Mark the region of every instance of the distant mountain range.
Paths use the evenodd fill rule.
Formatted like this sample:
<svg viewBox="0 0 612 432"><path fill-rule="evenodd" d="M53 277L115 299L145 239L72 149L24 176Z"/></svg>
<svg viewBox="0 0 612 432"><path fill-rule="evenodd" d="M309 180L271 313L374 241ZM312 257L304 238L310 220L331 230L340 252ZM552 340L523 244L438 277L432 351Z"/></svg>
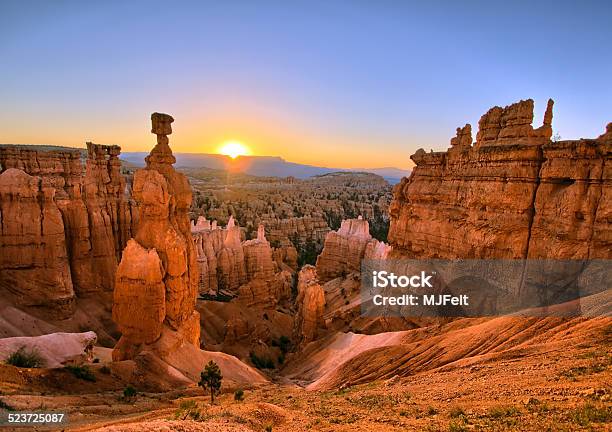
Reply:
<svg viewBox="0 0 612 432"><path fill-rule="evenodd" d="M175 166L187 168L198 168L202 167L225 170L233 172L240 172L252 175L259 176L287 177L291 176L302 179L318 175L341 171L362 172L367 172L379 175L392 184L398 183L402 177L410 175L410 171L392 167L376 168L371 169L365 168L353 168L349 169L321 167L310 165L288 162L279 157L263 156L240 156L234 160L225 155L193 153L178 153L174 152L177 162ZM120 158L137 166L143 166L148 152L122 152Z"/></svg>

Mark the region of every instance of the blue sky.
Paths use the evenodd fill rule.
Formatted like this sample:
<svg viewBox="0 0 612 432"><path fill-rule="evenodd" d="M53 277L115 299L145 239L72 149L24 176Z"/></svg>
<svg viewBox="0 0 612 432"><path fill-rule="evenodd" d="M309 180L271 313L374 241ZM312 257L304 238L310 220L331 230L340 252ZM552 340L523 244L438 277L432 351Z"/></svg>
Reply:
<svg viewBox="0 0 612 432"><path fill-rule="evenodd" d="M176 120L171 142L175 151L214 152L223 141L236 138L252 148L255 154L279 155L291 161L349 167L410 166L409 155L420 147L445 150L456 127L471 122L475 134L480 115L493 105L503 105L531 97L536 101L535 126L539 126L548 96L556 100L553 127L564 139L598 136L612 118L611 2L515 2L299 1L144 2L0 1L0 142L43 143L83 146L86 140L119 144L127 151L148 150L155 142L149 131L149 114L154 111L170 112Z"/></svg>

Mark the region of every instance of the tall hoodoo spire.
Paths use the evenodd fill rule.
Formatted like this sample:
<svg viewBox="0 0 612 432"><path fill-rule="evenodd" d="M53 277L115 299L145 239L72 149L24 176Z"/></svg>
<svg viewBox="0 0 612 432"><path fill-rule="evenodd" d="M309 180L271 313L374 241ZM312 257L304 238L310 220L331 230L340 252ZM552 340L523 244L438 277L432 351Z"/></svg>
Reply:
<svg viewBox="0 0 612 432"><path fill-rule="evenodd" d="M194 310L199 279L196 250L191 237L191 229L188 213L192 198L191 188L187 179L183 174L175 171L172 165L175 161L168 143L168 135L172 133L171 125L173 118L166 114L155 113L151 115L152 133L157 134L157 144L146 159L146 168L137 171L134 176L133 195L140 208L139 226L133 238L128 242L116 275L116 286L114 294L113 318L123 334L113 352L113 359L121 360L135 357L146 344L155 349L155 343L165 331L173 332L195 346L199 346L199 314Z"/></svg>

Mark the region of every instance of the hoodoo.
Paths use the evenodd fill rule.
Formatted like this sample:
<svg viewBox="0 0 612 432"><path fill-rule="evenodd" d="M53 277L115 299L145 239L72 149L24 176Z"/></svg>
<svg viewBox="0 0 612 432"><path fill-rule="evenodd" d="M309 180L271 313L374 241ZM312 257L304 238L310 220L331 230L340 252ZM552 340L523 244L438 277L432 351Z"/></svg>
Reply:
<svg viewBox="0 0 612 432"><path fill-rule="evenodd" d="M195 310L195 304L199 277L194 244L192 240L188 212L192 197L189 182L184 175L175 171L172 164L176 161L168 144L168 136L171 132L172 117L166 114L155 113L151 115L152 131L157 137L157 144L146 159L146 168L135 172L132 194L140 209L138 230L124 251L116 276L116 285L114 294L113 317L123 335L113 351L113 360L123 360L132 358L148 344L152 344L158 340L164 330L168 330L181 340L199 346L200 329L199 315Z"/></svg>

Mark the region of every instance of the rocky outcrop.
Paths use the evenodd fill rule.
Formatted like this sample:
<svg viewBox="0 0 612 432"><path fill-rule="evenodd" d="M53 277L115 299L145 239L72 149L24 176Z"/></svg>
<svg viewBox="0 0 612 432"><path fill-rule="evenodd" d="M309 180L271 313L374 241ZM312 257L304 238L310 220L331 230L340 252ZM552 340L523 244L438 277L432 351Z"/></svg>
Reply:
<svg viewBox="0 0 612 432"><path fill-rule="evenodd" d="M120 253L131 236L132 220L131 208L129 198L126 194L126 182L120 171L120 162L118 158L120 151L119 146L104 146L88 142L85 174L82 181L82 200L75 197L59 203L66 221L67 233L67 241L70 252L71 271L75 290L78 294L100 291L112 291L114 284L114 278Z"/></svg>
<svg viewBox="0 0 612 432"><path fill-rule="evenodd" d="M17 170L33 178L32 182L38 184L39 193L37 198L18 185L5 186L1 205L4 212L11 213L10 207L18 208L21 220L26 216L29 220L18 221L9 217L2 217L2 237L0 241L1 256L6 256L14 240L13 233L27 225L38 225L38 230L44 238L53 225L55 250L44 266L46 270L37 273L37 269L41 268L38 249L48 242L42 238L40 242L26 236L22 241L20 257L7 258L0 266L4 270L0 279L0 288L24 294L16 299L23 305L45 306L62 316L70 315L69 301L49 302L52 297L64 298L104 291L111 293L119 255L131 234L133 223L130 198L126 191L125 181L120 172L119 147L87 143L86 166L83 170L80 150L51 150L34 146L0 146L0 165L4 174ZM68 269L63 265L57 267L53 261L67 259ZM46 227L35 222L48 213ZM12 258L20 260L19 264L11 263Z"/></svg>
<svg viewBox="0 0 612 432"><path fill-rule="evenodd" d="M0 174L0 288L11 294L18 304L51 308L61 319L71 314L74 304L74 293L66 244L64 224L61 213L54 199L56 188L44 186L40 177L30 176L20 169L10 168Z"/></svg>
<svg viewBox="0 0 612 432"><path fill-rule="evenodd" d="M300 271L298 277L298 284L297 288L298 294L296 299L297 311L294 334L296 339L302 343L306 343L315 340L325 328L324 311L325 313L325 293L317 277L317 271L315 267L310 265L305 265Z"/></svg>
<svg viewBox="0 0 612 432"><path fill-rule="evenodd" d="M308 216L285 218L272 217L268 215L259 218L259 223L266 227L267 235L271 242L278 246L294 246L299 245L303 246L310 242L321 245L330 229L322 214L314 214Z"/></svg>
<svg viewBox="0 0 612 432"><path fill-rule="evenodd" d="M156 342L165 330L182 341L199 347L199 314L194 310L199 278L195 247L192 240L188 212L191 202L191 190L187 177L175 171L172 165L175 161L169 146L167 135L171 133L172 117L165 114L154 113L151 117L153 127L151 132L157 135L157 144L146 159L147 167L134 174L133 194L140 211L138 229L126 248L118 268L114 296L113 317L123 335L113 351L113 359L117 361L133 358L148 345Z"/></svg>
<svg viewBox="0 0 612 432"><path fill-rule="evenodd" d="M57 368L69 365L79 365L93 359L93 348L97 341L97 336L93 331L82 333L53 333L40 336L30 337L13 337L0 339L0 361L3 362L12 354L21 349L26 353L36 353L43 362L41 366L47 368Z"/></svg>
<svg viewBox="0 0 612 432"><path fill-rule="evenodd" d="M317 259L316 266L318 277L323 282L352 273L360 273L362 259L385 259L391 248L384 243L372 238L370 234L368 221L360 218L343 220L339 229L328 233L326 237L323 250Z"/></svg>
<svg viewBox="0 0 612 432"><path fill-rule="evenodd" d="M244 253L246 275L249 282L243 285L239 288L239 297L247 306L262 305L262 306L269 305L273 306L290 299L291 293L291 283L292 279L290 271L283 271L279 272L277 263L273 260L272 249L265 236L264 225L258 227L257 239L245 241L242 245Z"/></svg>
<svg viewBox="0 0 612 432"><path fill-rule="evenodd" d="M268 241L266 240L264 226L260 225L258 228L257 237L256 239L245 241L242 246L243 246L245 261L246 272L250 280L251 279L259 279L268 280L273 277L276 269L275 267L275 263L272 258L272 250Z"/></svg>
<svg viewBox="0 0 612 432"><path fill-rule="evenodd" d="M479 130L477 134L475 147L493 145L516 144L524 144L539 145L548 143L552 136L553 99L549 99L542 126L536 129L532 128L534 103L533 99L529 99L524 101L522 100L516 103L503 108L496 106L483 115L479 121Z"/></svg>
<svg viewBox="0 0 612 432"><path fill-rule="evenodd" d="M462 128L456 128L456 137L450 139L451 149L450 147L449 151L456 149L464 149L470 147L472 144L472 140L471 125L467 124Z"/></svg>
<svg viewBox="0 0 612 432"><path fill-rule="evenodd" d="M139 207L139 222L134 238L129 241L118 268L114 296L113 317L123 335L113 350L113 373L140 387L161 391L197 383L204 364L211 360L217 362L230 385L243 386L266 381L263 376L234 357L222 353L201 351L200 346L201 317L196 309L196 299L200 280L198 254L192 231L207 231L214 226L200 219L197 224L190 224L188 213L193 195L187 178L173 169L175 159L167 142L173 118L165 114L154 113L151 117L152 131L157 137L157 144L146 159L146 168L135 172L133 183L133 196ZM223 246L234 247L235 238L218 239Z"/></svg>
<svg viewBox="0 0 612 432"><path fill-rule="evenodd" d="M197 252L197 259L200 272L199 291L204 294L217 293L236 296L248 306L274 306L289 299L291 292L291 268L281 268L276 259L291 260L291 256L277 255L281 258L274 258L275 252L266 238L264 226L260 224L257 234L257 238L241 242L241 232L231 216L226 229L219 228L215 222L208 221L200 216L197 222L192 224L191 228Z"/></svg>
<svg viewBox="0 0 612 432"><path fill-rule="evenodd" d="M296 249L292 246L280 246L282 247L275 248L273 252L273 257L279 268L284 268L291 271L297 271L298 265L298 254Z"/></svg>
<svg viewBox="0 0 612 432"><path fill-rule="evenodd" d="M124 252L123 257L118 269L117 284L114 295L113 318L119 325L124 339L129 340L134 348L144 343L151 344L159 338L166 315L166 288L164 284L164 272L160 258L155 249L145 249L136 240L130 240Z"/></svg>
<svg viewBox="0 0 612 432"><path fill-rule="evenodd" d="M610 201L612 179L610 129L598 139L550 142L553 102L549 100L542 127L535 129L530 125L533 115L533 100L526 100L504 108L494 107L481 118L475 145L470 146L466 128L459 130L448 152L426 152L420 149L410 158L417 164L412 174L395 187L390 211L391 221L388 239L397 255L424 258L553 258L576 259L612 257L612 225Z"/></svg>
<svg viewBox="0 0 612 432"><path fill-rule="evenodd" d="M247 278L244 253L241 242L241 232L239 227L235 225L233 217L230 218L226 228L226 233L222 248L217 256L218 267L217 270L217 277L219 288L231 291L235 291L242 285L247 282Z"/></svg>

